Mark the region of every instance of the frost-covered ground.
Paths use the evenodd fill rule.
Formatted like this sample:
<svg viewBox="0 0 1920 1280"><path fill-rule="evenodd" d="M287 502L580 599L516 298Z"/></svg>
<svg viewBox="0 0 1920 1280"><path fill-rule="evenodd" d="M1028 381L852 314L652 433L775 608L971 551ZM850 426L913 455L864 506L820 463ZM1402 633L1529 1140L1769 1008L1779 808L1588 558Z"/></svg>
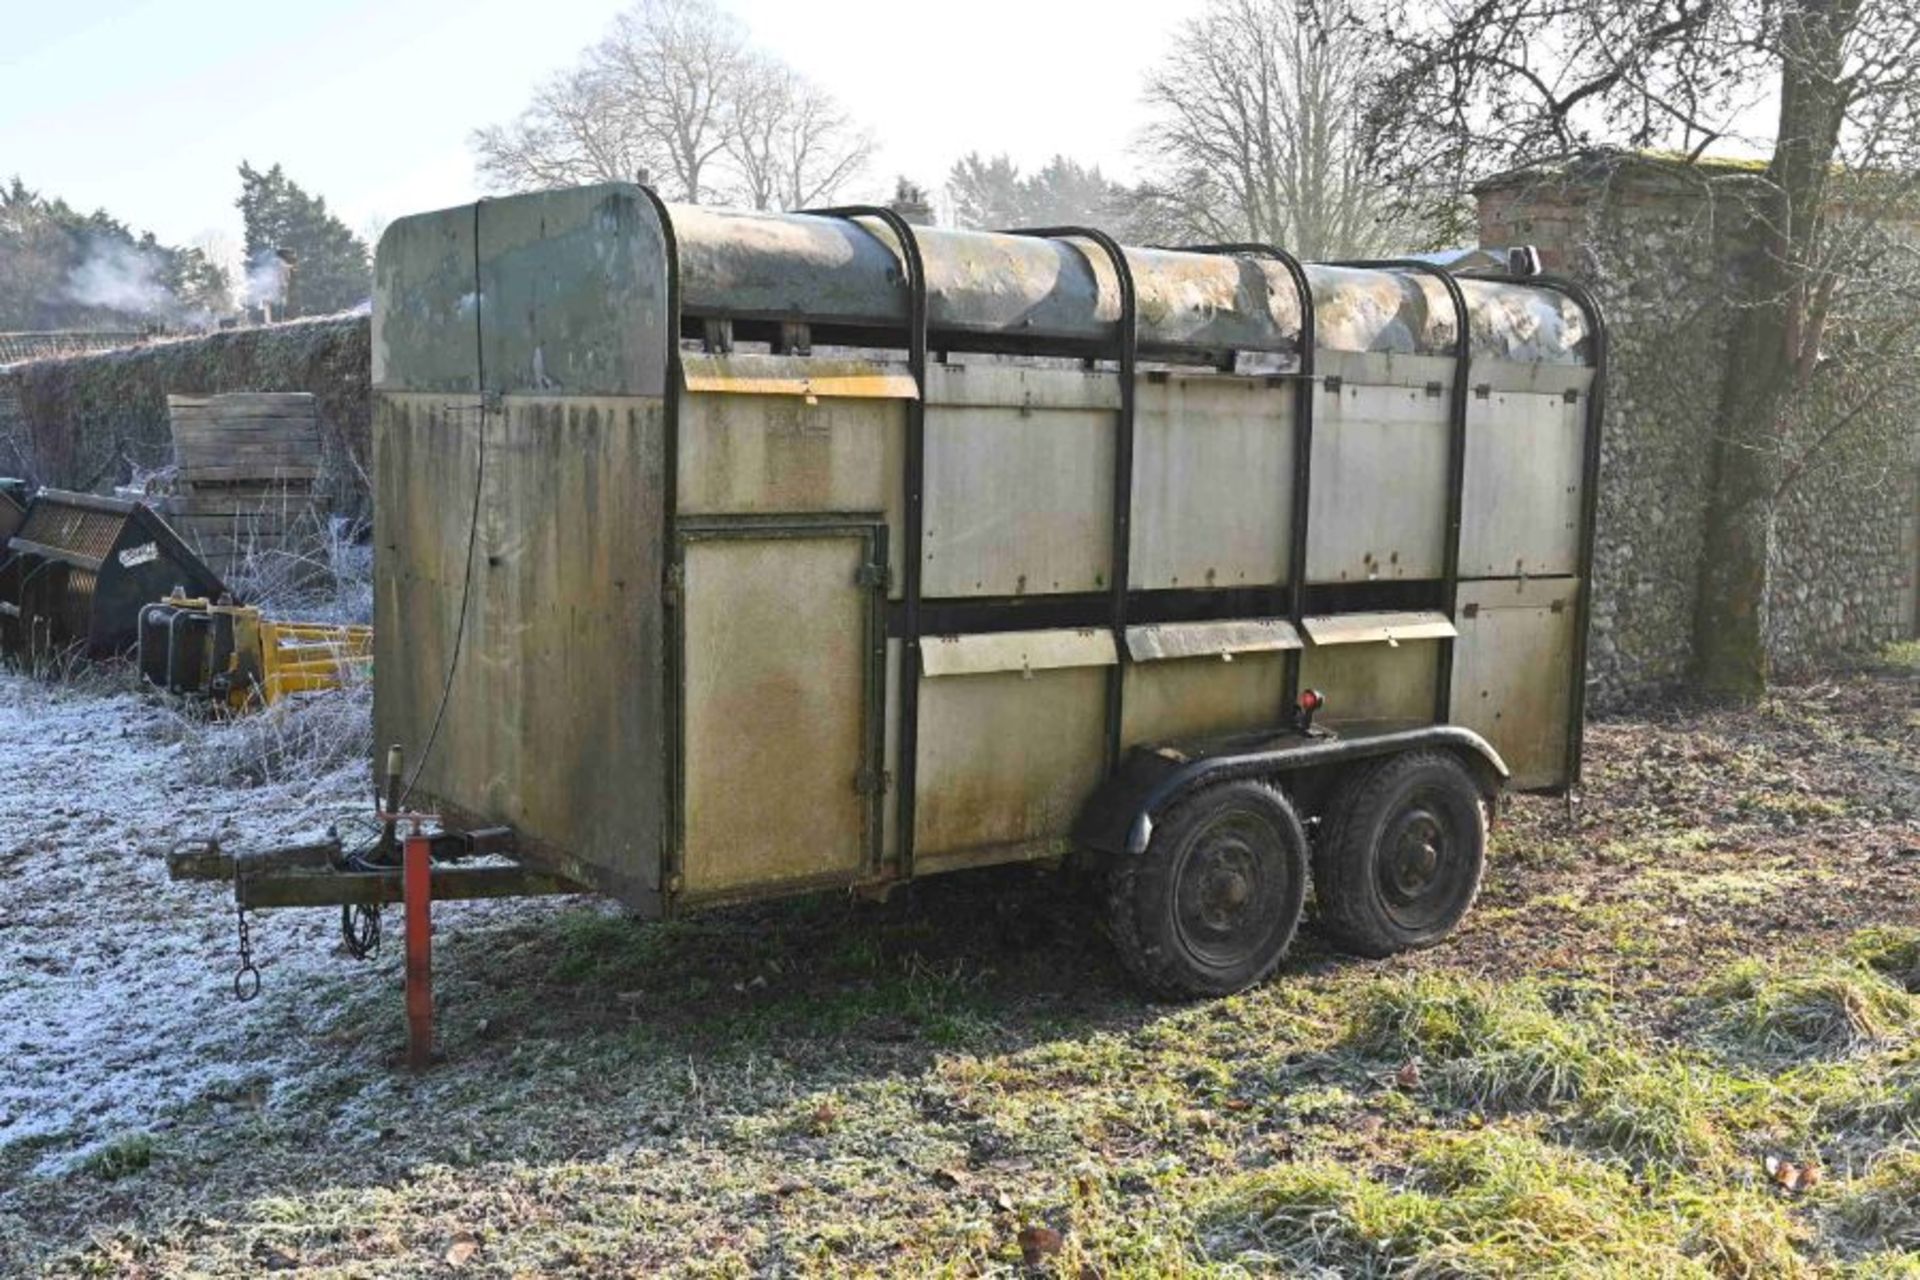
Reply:
<svg viewBox="0 0 1920 1280"><path fill-rule="evenodd" d="M48 1186L79 1175L122 1142L184 1152L233 1121L296 1106L343 1071L386 1078L384 1067L349 1061L323 1035L350 995L398 1001L395 948L370 965L354 962L340 948L336 915L323 909L254 914L251 933L264 991L253 1003L236 1001L237 931L231 893L221 885L170 882L164 856L176 841L218 835L227 848L261 847L321 838L331 824L365 824L369 808L364 759L332 760L318 776L298 777L300 761L266 759L258 722L206 723L112 675L89 675L73 686L0 673L0 1272L8 1238ZM477 923L502 904L460 904L440 910Z"/></svg>
<svg viewBox="0 0 1920 1280"><path fill-rule="evenodd" d="M1336 955L1309 927L1275 980L1235 998L1177 1008L1146 1002L1120 977L1090 898L1066 878L1018 869L917 881L877 908L827 894L642 925L603 903L556 899L436 906L435 989L442 1062L419 1079L407 1074L397 955L362 965L339 954L332 912L270 912L254 926L266 987L254 1004L232 1002L233 912L221 887L169 885L161 856L170 841L224 826L232 843L282 843L359 812L365 731L351 698L314 702L277 737L271 720L202 726L123 691L61 689L0 678L0 1276L250 1276L267 1269L326 1276L955 1275L1163 1280L1167 1276L1582 1275L1920 1277L1920 645L1876 667L1792 690L1744 712L1665 706L1591 726L1581 804L1520 797L1503 810L1480 903L1446 946L1372 963Z"/></svg>
<svg viewBox="0 0 1920 1280"><path fill-rule="evenodd" d="M54 1173L117 1134L166 1126L168 1114L199 1098L237 1094L292 1067L280 1023L294 1011L282 1000L237 1007L230 988L236 953L234 913L219 888L170 884L163 861L169 845L180 838L218 833L248 841L274 842L324 830L328 823L365 806L345 769L307 784L238 789L191 784L180 758L197 726L136 693L101 696L9 676L0 678L0 964L7 976L0 1001L0 1151L17 1160L21 1147L32 1149L32 1172ZM261 957L274 987L283 993L309 985L314 970L330 967L322 919L289 917L259 931Z"/></svg>

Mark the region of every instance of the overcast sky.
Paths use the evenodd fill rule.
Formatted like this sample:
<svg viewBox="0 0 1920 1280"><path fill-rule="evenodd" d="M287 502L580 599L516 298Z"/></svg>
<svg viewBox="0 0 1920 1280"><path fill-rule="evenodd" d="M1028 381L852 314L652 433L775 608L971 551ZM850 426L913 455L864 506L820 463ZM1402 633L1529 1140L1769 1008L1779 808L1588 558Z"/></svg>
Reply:
<svg viewBox="0 0 1920 1280"><path fill-rule="evenodd" d="M236 165L282 163L297 182L322 195L351 227L468 200L477 192L468 132L515 115L535 85L597 38L622 5L616 0L121 0L40 3L6 0L5 40L0 45L0 173L89 211L98 207L171 243L187 243L212 230L238 238ZM722 0L768 48L838 95L883 144L860 195L882 195L898 172L937 187L953 160L969 149L1008 153L1029 168L1059 151L1130 177L1129 146L1141 124L1140 80L1178 21L1202 8L1203 0L952 0L938 5L817 0Z"/></svg>

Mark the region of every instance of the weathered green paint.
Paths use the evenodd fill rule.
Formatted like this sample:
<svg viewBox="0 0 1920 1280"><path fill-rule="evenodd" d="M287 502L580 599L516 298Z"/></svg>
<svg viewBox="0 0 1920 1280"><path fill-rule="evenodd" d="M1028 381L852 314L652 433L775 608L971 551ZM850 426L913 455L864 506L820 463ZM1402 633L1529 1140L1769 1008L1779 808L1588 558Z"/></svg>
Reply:
<svg viewBox="0 0 1920 1280"><path fill-rule="evenodd" d="M417 803L515 829L530 858L634 903L657 900L666 826L663 540L666 258L662 231L644 192L619 184L496 201L400 220L384 235L377 263L374 327L376 526L376 729L378 745L402 744Z"/></svg>
<svg viewBox="0 0 1920 1280"><path fill-rule="evenodd" d="M372 359L375 390L522 392L566 396L662 394L666 365L666 267L661 230L646 196L631 185L609 184L493 201L398 220L384 233L376 262Z"/></svg>
<svg viewBox="0 0 1920 1280"><path fill-rule="evenodd" d="M663 785L664 647L661 599L662 408L656 399L506 396L499 409L478 411L468 398L385 392L377 402L375 721L378 746L398 741L425 797L523 833L534 844L567 850L579 865L559 868L612 892L657 889L666 798ZM452 667L464 595L466 611L459 663ZM431 753L426 746L446 690L445 710ZM472 523L475 480L482 482L477 523Z"/></svg>

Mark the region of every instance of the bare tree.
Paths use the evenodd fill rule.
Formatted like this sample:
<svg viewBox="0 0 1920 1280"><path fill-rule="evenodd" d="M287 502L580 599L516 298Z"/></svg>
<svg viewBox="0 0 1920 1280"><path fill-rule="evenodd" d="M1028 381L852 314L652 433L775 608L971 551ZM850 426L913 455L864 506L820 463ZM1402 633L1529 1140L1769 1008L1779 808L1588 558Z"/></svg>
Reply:
<svg viewBox="0 0 1920 1280"><path fill-rule="evenodd" d="M482 177L495 189L522 190L597 181L629 180L645 169L668 196L693 203L734 198L759 208L790 207L827 200L868 160L873 146L831 98L782 63L753 49L743 26L708 0L641 0L616 18L609 34L583 55L580 65L553 78L515 122L477 130L472 139Z"/></svg>
<svg viewBox="0 0 1920 1280"><path fill-rule="evenodd" d="M1920 14L1908 0L1397 0L1374 34L1397 53L1396 70L1380 83L1370 117L1373 154L1420 199L1441 199L1482 174L1564 158L1601 142L1651 155L1727 189L1753 247L1726 300L1733 310L1726 378L1719 394L1694 641L1697 673L1707 691L1739 699L1757 696L1768 683L1767 614L1776 515L1785 496L1846 434L1870 423L1892 387L1906 387L1920 348L1920 294L1897 264L1910 259L1920 151ZM1746 174L1704 162L1728 146L1766 157Z"/></svg>
<svg viewBox="0 0 1920 1280"><path fill-rule="evenodd" d="M616 18L613 29L597 48L591 61L615 88L614 110L627 117L628 127L662 147L677 195L695 204L707 193L709 166L727 150L736 106L753 72L745 32L738 22L705 0L643 0Z"/></svg>
<svg viewBox="0 0 1920 1280"><path fill-rule="evenodd" d="M864 168L875 149L871 137L859 128L830 95L775 59L757 56L736 103L727 144L744 202L756 209L798 209L826 203L851 178Z"/></svg>
<svg viewBox="0 0 1920 1280"><path fill-rule="evenodd" d="M1392 218L1369 171L1362 116L1364 80L1369 64L1363 31L1347 0L1217 0L1179 31L1168 54L1148 78L1145 97L1155 114L1142 143L1158 172L1143 194L1160 208L1158 219L1198 238L1273 241L1313 258L1368 253L1409 237Z"/></svg>
<svg viewBox="0 0 1920 1280"><path fill-rule="evenodd" d="M587 65L556 75L537 91L532 102L512 124L482 128L471 137L482 178L494 190L532 190L597 182L631 180L638 171L665 167L665 150L624 105L618 82L593 60Z"/></svg>

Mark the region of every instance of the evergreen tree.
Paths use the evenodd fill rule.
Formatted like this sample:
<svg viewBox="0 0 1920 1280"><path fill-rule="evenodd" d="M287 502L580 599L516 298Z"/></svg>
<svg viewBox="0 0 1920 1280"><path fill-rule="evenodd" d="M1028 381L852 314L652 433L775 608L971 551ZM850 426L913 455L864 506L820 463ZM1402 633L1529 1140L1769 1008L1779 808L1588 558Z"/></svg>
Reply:
<svg viewBox="0 0 1920 1280"><path fill-rule="evenodd" d="M947 187L954 206L954 216L959 225L970 228L991 229L1016 227L1024 224L1027 216L1026 184L1017 168L1005 153L987 159L977 152L970 152L955 163L949 175Z"/></svg>
<svg viewBox="0 0 1920 1280"><path fill-rule="evenodd" d="M163 246L151 233L139 234L101 210L83 215L61 199L44 197L16 177L0 188L0 328L33 330L125 327L150 324L168 327L204 327L230 305L227 273L198 249Z"/></svg>
<svg viewBox="0 0 1920 1280"><path fill-rule="evenodd" d="M261 172L243 161L239 170L243 191L237 203L243 217L245 250L249 264L262 264L277 255L292 262L292 273L279 314L290 316L327 314L357 307L370 297L372 286L371 257L369 246L328 210L324 199L306 192L286 176L279 164Z"/></svg>
<svg viewBox="0 0 1920 1280"><path fill-rule="evenodd" d="M953 201L955 219L961 226L987 229L1073 225L1090 225L1126 237L1134 230L1134 194L1107 178L1097 166L1087 167L1059 154L1031 175L1023 174L1005 153L988 158L973 151L955 163L948 177L947 192Z"/></svg>

